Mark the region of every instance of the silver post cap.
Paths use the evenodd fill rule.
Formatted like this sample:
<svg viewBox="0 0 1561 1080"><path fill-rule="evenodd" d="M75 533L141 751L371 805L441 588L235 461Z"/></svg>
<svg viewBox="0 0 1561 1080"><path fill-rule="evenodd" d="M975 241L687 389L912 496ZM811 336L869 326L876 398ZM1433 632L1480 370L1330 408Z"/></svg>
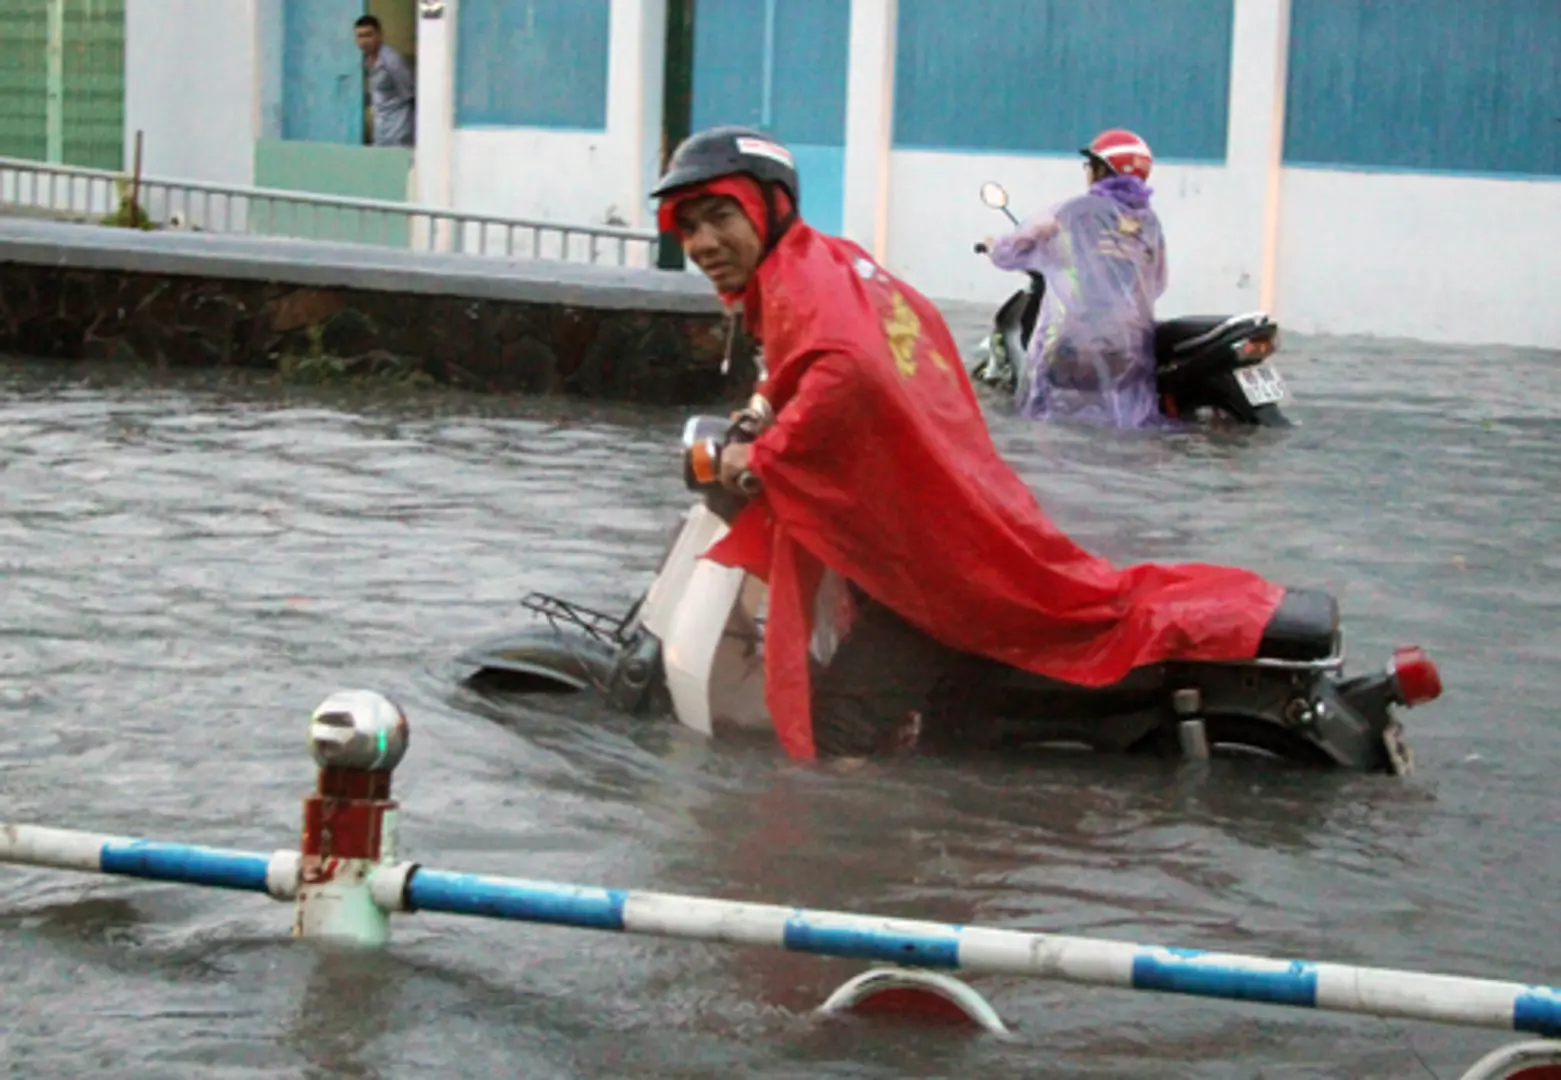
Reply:
<svg viewBox="0 0 1561 1080"><path fill-rule="evenodd" d="M309 739L312 754L318 766L368 771L389 771L394 769L405 755L409 740L409 723L403 710L383 694L368 690L346 690L335 692L318 705L311 716Z"/></svg>

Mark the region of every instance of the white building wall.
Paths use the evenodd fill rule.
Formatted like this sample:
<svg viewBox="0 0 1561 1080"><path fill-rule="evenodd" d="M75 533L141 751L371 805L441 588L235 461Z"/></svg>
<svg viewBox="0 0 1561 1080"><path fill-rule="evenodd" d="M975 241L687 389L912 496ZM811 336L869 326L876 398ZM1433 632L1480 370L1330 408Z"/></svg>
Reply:
<svg viewBox="0 0 1561 1080"><path fill-rule="evenodd" d="M261 112L259 105L260 54L255 0L127 0L125 35L126 164L132 163L136 131L143 132L143 172L150 175L244 185L252 183L254 144L260 132Z"/></svg>
<svg viewBox="0 0 1561 1080"><path fill-rule="evenodd" d="M1457 344L1500 344L1561 349L1561 183L1288 168L1283 173L1278 308L1285 324L1302 333L1361 334Z"/></svg>
<svg viewBox="0 0 1561 1080"><path fill-rule="evenodd" d="M1289 0L1240 0L1234 25L1227 162L1222 166L1160 162L1151 181L1169 240L1170 286L1159 307L1161 316L1267 308L1286 326L1305 333L1382 335L1437 342L1561 347L1561 181L1505 179L1281 168ZM419 145L416 153L417 201L472 211L569 223L655 225L647 194L659 167L665 0L613 0L606 131L453 127L458 0L446 0L443 18L419 20ZM974 241L1008 228L1006 219L979 203L978 187L989 178L1008 186L1017 213L1038 213L1083 189L1078 157L892 150L895 0L840 0L852 4L844 231L933 298L996 304L1020 283L972 253ZM149 174L242 184L252 183L254 140L280 127L280 1L273 0L126 0L126 161L138 129L145 133L143 170Z"/></svg>

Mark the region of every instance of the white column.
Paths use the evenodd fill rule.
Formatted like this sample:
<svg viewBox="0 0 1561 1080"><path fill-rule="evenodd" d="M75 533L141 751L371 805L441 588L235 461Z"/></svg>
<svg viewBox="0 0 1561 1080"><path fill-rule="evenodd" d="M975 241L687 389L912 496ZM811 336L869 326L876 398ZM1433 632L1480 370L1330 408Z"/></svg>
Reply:
<svg viewBox="0 0 1561 1080"><path fill-rule="evenodd" d="M454 109L456 56L456 21L459 17L459 0L446 0L443 4L420 4L417 26L416 111L416 143L413 156L414 190L409 193L412 202L422 205L448 207L452 205ZM415 247L446 246L450 229L447 223L431 237L420 227L412 240Z"/></svg>
<svg viewBox="0 0 1561 1080"><path fill-rule="evenodd" d="M645 227L651 218L647 194L659 172L662 124L662 98L665 70L666 0L613 0L609 57L607 137L611 149L604 167L612 170L614 181L600 184L618 221L630 227Z"/></svg>
<svg viewBox="0 0 1561 1080"><path fill-rule="evenodd" d="M1235 261L1245 270L1236 301L1247 307L1260 307L1274 315L1281 169L1284 136L1290 0L1240 0L1235 4L1229 95L1227 164L1232 180L1230 212Z"/></svg>
<svg viewBox="0 0 1561 1080"><path fill-rule="evenodd" d="M894 98L897 0L850 0L851 6L845 144L843 235L868 249L880 263L886 259L890 159Z"/></svg>
<svg viewBox="0 0 1561 1080"><path fill-rule="evenodd" d="M648 194L660 177L664 126L663 112L665 85L667 17L667 0L641 0L640 26L642 67L640 74L639 109L639 180L635 192L636 196L629 219L631 226L639 228L654 228L655 224Z"/></svg>

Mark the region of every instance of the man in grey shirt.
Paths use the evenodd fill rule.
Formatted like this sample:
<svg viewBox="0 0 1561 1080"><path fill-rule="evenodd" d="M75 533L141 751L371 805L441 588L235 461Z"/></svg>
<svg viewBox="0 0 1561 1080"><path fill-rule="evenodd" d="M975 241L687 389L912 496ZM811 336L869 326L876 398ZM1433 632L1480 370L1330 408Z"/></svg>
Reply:
<svg viewBox="0 0 1561 1080"><path fill-rule="evenodd" d="M356 20L354 27L356 42L363 55L372 112L372 144L376 146L414 146L415 81L404 57L396 50L383 41L381 24L374 15L365 15Z"/></svg>

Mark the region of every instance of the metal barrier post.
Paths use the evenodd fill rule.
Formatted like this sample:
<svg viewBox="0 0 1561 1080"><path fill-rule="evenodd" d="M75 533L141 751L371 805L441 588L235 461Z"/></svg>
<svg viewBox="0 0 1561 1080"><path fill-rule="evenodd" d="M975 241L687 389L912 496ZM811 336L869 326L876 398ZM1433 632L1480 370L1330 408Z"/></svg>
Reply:
<svg viewBox="0 0 1561 1080"><path fill-rule="evenodd" d="M304 800L300 871L293 936L361 946L382 946L389 938L389 916L371 897L370 878L377 866L394 861L397 804L391 800L391 774L408 750L409 726L404 712L386 697L372 691L354 690L334 693L318 706L311 717L309 743L319 770L316 792Z"/></svg>
<svg viewBox="0 0 1561 1080"><path fill-rule="evenodd" d="M925 970L892 968L872 968L854 977L836 989L816 1011L827 1016L850 1012L863 1015L890 1014L971 1025L1004 1040L1013 1039L1012 1034L990 1003L970 985L947 974Z"/></svg>
<svg viewBox="0 0 1561 1080"><path fill-rule="evenodd" d="M1464 1073L1459 1080L1561 1080L1561 1042L1546 1040L1535 1040L1502 1047L1483 1057Z"/></svg>

